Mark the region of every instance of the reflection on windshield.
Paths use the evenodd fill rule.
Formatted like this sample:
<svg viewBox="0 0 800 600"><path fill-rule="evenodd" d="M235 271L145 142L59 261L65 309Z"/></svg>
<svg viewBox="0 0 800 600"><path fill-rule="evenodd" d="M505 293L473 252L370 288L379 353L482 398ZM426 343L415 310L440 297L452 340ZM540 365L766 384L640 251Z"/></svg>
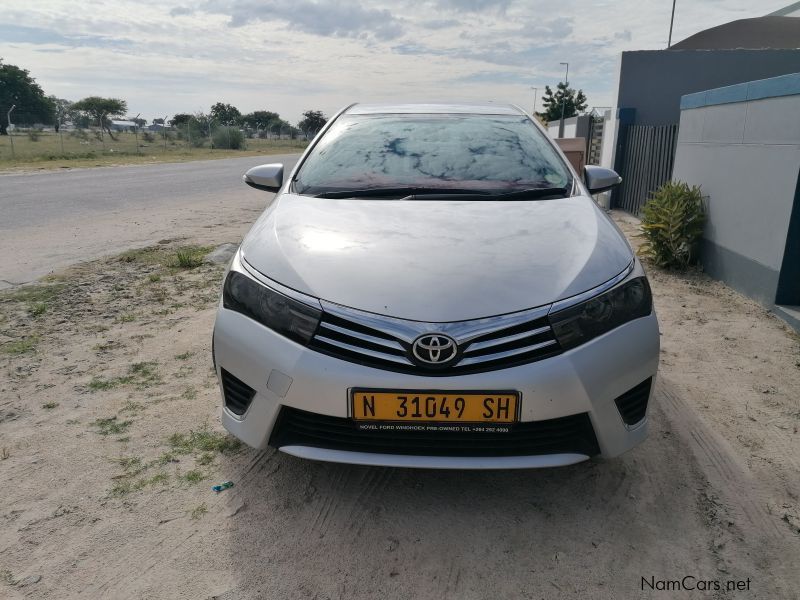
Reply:
<svg viewBox="0 0 800 600"><path fill-rule="evenodd" d="M305 161L296 180L299 193L312 194L330 191L412 187L483 190L503 192L536 187L566 187L570 179L570 173L544 136L525 116L481 115L346 115L338 119Z"/></svg>

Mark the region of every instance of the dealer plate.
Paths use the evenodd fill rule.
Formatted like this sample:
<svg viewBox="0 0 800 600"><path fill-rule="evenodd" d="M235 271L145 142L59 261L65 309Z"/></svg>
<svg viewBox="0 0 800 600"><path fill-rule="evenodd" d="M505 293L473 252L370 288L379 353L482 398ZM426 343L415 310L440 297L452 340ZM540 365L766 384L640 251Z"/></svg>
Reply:
<svg viewBox="0 0 800 600"><path fill-rule="evenodd" d="M350 415L357 421L463 423L485 423L508 424L518 421L519 405L519 393L514 391L494 392L482 392L418 391L353 389L351 393Z"/></svg>

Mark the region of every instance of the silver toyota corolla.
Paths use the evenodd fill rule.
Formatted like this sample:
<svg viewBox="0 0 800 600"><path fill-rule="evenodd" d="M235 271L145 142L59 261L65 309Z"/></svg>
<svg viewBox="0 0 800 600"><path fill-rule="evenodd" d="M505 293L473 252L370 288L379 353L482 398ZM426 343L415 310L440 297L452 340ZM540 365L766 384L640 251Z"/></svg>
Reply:
<svg viewBox="0 0 800 600"><path fill-rule="evenodd" d="M356 105L344 109L328 122L287 177L281 164L256 166L244 175L246 184L278 194L245 238L226 274L213 336L213 354L223 396L222 420L227 430L256 449L270 445L298 457L356 464L440 468L522 468L567 465L595 456L616 457L646 438L648 405L658 365L659 335L648 280L626 239L589 195L614 187L621 179L612 171L592 166L577 174L538 124L516 106L493 104Z"/></svg>

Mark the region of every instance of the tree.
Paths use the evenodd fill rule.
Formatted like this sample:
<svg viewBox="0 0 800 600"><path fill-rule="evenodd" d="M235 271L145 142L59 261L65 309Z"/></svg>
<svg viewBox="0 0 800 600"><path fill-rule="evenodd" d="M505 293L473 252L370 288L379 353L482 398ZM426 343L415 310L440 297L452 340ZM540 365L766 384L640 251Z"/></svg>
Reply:
<svg viewBox="0 0 800 600"><path fill-rule="evenodd" d="M303 113L303 119L298 124L298 128L305 133L316 133L326 124L327 119L321 111L314 111L310 110Z"/></svg>
<svg viewBox="0 0 800 600"><path fill-rule="evenodd" d="M101 128L106 130L111 138L116 140L110 127L110 121L112 117L119 117L124 116L127 112L127 103L123 100L114 98L92 97L88 97L73 103L72 109L82 112L92 120L96 120Z"/></svg>
<svg viewBox="0 0 800 600"><path fill-rule="evenodd" d="M76 123L80 113L72 108L73 104L71 101L58 98L53 95L47 97L52 103L54 107L54 123L55 131L58 132L62 124L67 122Z"/></svg>
<svg viewBox="0 0 800 600"><path fill-rule="evenodd" d="M550 122L560 120L562 113L562 98L564 101L563 111L564 113L564 118L569 118L578 114L587 108L587 100L582 90L575 91L573 88L568 88L566 83L559 81L555 94L549 85L545 87L545 92L542 99L545 109L537 114L546 122Z"/></svg>
<svg viewBox="0 0 800 600"><path fill-rule="evenodd" d="M7 135L7 114L12 106L16 106L17 120L28 124L39 122L48 124L53 122L55 108L51 100L45 96L43 90L30 75L29 71L10 64L4 64L0 58L0 135Z"/></svg>
<svg viewBox="0 0 800 600"><path fill-rule="evenodd" d="M230 104L218 102L211 107L211 117L220 124L229 125L233 124L238 125L241 123L242 116L239 110Z"/></svg>
<svg viewBox="0 0 800 600"><path fill-rule="evenodd" d="M186 113L181 113L174 115L172 119L170 120L170 124L175 127L179 127L181 126L185 127L193 117L193 115Z"/></svg>
<svg viewBox="0 0 800 600"><path fill-rule="evenodd" d="M128 120L134 121L133 122L140 128L146 126L147 122L147 120L142 118L133 117Z"/></svg>
<svg viewBox="0 0 800 600"><path fill-rule="evenodd" d="M280 120L278 113L264 110L259 110L242 116L242 123L252 129L263 129Z"/></svg>

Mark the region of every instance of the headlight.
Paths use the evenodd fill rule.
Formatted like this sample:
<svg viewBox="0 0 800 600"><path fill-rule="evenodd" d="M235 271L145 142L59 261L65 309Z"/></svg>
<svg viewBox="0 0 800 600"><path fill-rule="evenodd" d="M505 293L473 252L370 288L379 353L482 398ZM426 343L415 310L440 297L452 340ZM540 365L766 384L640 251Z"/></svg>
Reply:
<svg viewBox="0 0 800 600"><path fill-rule="evenodd" d="M645 277L637 277L601 294L570 308L548 315L557 340L563 349L570 349L605 333L631 320L649 315L652 310L652 299L649 284Z"/></svg>
<svg viewBox="0 0 800 600"><path fill-rule="evenodd" d="M309 343L317 327L321 314L320 310L300 302L271 289L236 271L231 271L226 278L223 289L223 304L224 308L238 312L293 340L305 345Z"/></svg>

